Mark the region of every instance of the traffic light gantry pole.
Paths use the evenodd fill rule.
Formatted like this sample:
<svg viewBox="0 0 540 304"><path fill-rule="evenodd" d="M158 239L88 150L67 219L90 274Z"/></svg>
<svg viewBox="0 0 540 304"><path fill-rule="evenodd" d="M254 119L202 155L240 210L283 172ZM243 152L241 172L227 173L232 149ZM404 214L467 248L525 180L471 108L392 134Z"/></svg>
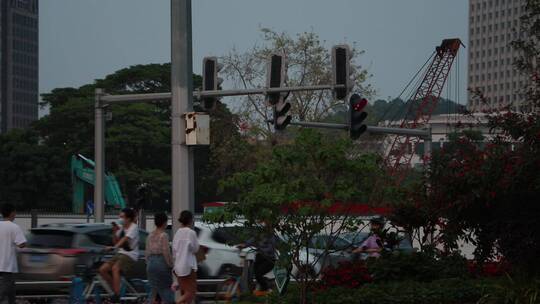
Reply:
<svg viewBox="0 0 540 304"><path fill-rule="evenodd" d="M282 93L302 91L332 90L335 88L343 88L344 85L315 85L311 86L291 87L267 88L243 89L233 90L225 90L195 91L193 93L193 97L199 99L205 97L224 97L235 96L258 95L266 95L269 93ZM165 102L170 101L172 95L169 91L164 93L129 94L117 95L112 95L102 94L100 98L102 105L117 103L131 103L146 102L161 101Z"/></svg>
<svg viewBox="0 0 540 304"><path fill-rule="evenodd" d="M419 137L425 139L431 138L431 133L430 129L411 129L397 128L385 127L371 126L367 126L366 132L372 134L384 134L403 135L407 135ZM299 126L313 128L321 128L332 129L347 130L350 128L350 124L331 123L309 122L294 122L294 121L289 124Z"/></svg>

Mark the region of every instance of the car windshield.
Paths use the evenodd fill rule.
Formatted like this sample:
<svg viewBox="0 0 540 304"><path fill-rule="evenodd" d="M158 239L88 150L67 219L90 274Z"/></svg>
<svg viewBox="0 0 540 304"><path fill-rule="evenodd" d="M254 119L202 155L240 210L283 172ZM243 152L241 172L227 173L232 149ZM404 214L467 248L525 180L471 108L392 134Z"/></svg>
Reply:
<svg viewBox="0 0 540 304"><path fill-rule="evenodd" d="M323 235L319 235L312 238L311 245L310 247L316 249L340 250L344 250L351 247L351 243L342 237L336 236Z"/></svg>
<svg viewBox="0 0 540 304"><path fill-rule="evenodd" d="M367 238L369 234L364 232L351 232L349 233L343 234L342 237L346 240L355 245L359 245Z"/></svg>
<svg viewBox="0 0 540 304"><path fill-rule="evenodd" d="M59 230L32 230L30 233L27 244L28 244L28 247L43 248L72 248L73 243L74 233L69 231Z"/></svg>
<svg viewBox="0 0 540 304"><path fill-rule="evenodd" d="M98 245L105 246L111 246L113 245L112 238L112 233L111 229L107 228L108 229L102 229L94 231L93 231L87 233L87 237L93 242Z"/></svg>
<svg viewBox="0 0 540 304"><path fill-rule="evenodd" d="M258 229L253 227L233 226L226 227L218 227L213 230L212 235L212 239L217 242L222 244L233 245L246 242L249 239L255 237L260 234L256 232Z"/></svg>

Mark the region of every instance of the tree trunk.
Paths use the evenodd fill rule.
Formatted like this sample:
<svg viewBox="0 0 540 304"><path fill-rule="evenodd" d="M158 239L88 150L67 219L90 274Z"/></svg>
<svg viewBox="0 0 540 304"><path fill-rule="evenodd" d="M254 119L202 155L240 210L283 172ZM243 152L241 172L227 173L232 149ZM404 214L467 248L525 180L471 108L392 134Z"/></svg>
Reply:
<svg viewBox="0 0 540 304"><path fill-rule="evenodd" d="M308 282L306 277L303 277L301 281L301 291L300 304L306 304L308 303L307 298L307 293L308 295L307 289L308 285L307 282Z"/></svg>

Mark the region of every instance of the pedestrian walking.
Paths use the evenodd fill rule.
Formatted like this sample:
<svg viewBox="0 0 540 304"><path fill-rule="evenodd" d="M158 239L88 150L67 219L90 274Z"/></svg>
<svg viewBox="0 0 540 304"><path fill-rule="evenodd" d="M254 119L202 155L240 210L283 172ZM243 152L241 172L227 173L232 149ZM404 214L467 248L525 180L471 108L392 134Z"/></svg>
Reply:
<svg viewBox="0 0 540 304"><path fill-rule="evenodd" d="M254 293L257 296L265 296L271 289L267 279L265 275L274 269L276 258L276 237L268 231L273 231L270 225L265 223L264 225L266 233L263 233L257 237L249 239L244 243L237 245L237 248L242 249L248 247L253 247L256 251L255 259L253 267L255 279L257 283L257 287Z"/></svg>
<svg viewBox="0 0 540 304"><path fill-rule="evenodd" d="M173 263L170 246L169 245L169 237L166 231L168 220L166 213L156 213L154 216L154 221L156 228L148 237L146 243L146 250L145 254L147 265L147 277L152 290L152 295L158 295L161 300L161 303L174 303L174 294L171 289L172 281L172 272Z"/></svg>
<svg viewBox="0 0 540 304"><path fill-rule="evenodd" d="M180 223L180 227L175 234L173 241L174 270L173 271L177 278L181 292L181 296L177 303L182 304L190 304L194 302L197 290L197 278L196 274L197 270L197 263L196 254L199 250L199 244L196 233L192 228L193 224L193 214L186 210L181 212L178 220Z"/></svg>
<svg viewBox="0 0 540 304"><path fill-rule="evenodd" d="M2 216L2 221L0 221L0 304L15 304L15 285L14 276L18 271L17 256L16 258L17 248L23 248L26 244L27 241L23 232L19 226L13 222L16 215L15 207L11 204L8 203L1 205L0 209Z"/></svg>

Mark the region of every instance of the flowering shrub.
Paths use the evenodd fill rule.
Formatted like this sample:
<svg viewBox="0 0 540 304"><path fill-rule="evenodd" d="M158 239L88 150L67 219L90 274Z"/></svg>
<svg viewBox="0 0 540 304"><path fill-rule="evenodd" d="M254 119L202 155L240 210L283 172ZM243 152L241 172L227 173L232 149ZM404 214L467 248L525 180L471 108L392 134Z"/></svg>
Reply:
<svg viewBox="0 0 540 304"><path fill-rule="evenodd" d="M322 272L321 279L318 286L320 290L325 290L332 287L357 288L372 281L371 277L366 266L363 262L342 262L336 267L328 267Z"/></svg>
<svg viewBox="0 0 540 304"><path fill-rule="evenodd" d="M475 276L482 277L496 277L506 275L510 271L510 267L509 263L508 263L503 260L499 260L495 261L488 261L480 264L475 261L469 261L467 266L470 273Z"/></svg>

